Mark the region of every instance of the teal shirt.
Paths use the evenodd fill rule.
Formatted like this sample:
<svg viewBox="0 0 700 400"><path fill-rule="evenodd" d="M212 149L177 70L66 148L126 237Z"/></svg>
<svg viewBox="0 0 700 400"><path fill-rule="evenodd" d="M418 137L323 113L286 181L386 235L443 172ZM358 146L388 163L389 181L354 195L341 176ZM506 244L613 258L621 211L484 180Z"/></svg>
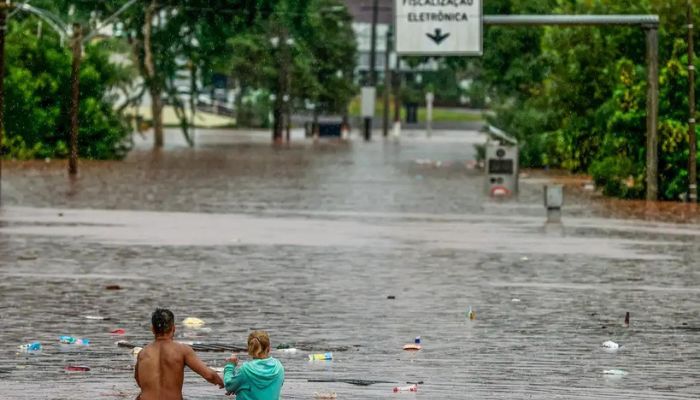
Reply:
<svg viewBox="0 0 700 400"><path fill-rule="evenodd" d="M284 382L284 369L281 363L275 358L270 357L265 359L256 359L243 363L239 368L229 362L224 369L224 382L226 391L235 394L237 400L278 400L280 397L281 389Z"/></svg>

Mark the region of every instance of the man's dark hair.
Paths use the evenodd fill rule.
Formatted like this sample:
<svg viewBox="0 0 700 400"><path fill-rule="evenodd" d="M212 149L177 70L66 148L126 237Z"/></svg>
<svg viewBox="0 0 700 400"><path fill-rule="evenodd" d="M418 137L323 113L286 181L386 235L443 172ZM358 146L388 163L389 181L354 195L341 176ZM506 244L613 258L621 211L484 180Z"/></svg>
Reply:
<svg viewBox="0 0 700 400"><path fill-rule="evenodd" d="M161 335L171 331L174 325L174 316L172 312L167 309L157 308L153 313L151 318L152 322L152 326L154 331L156 335Z"/></svg>

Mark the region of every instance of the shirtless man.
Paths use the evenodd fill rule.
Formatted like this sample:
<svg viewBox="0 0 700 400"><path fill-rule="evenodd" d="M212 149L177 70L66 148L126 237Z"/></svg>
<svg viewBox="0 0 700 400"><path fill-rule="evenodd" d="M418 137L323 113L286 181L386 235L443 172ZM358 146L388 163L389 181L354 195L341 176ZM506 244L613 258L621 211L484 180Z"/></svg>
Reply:
<svg viewBox="0 0 700 400"><path fill-rule="evenodd" d="M156 309L152 316L152 331L155 337L154 342L145 347L138 355L135 371L135 379L141 391L136 400L181 400L184 375L184 366L188 367L209 382L223 388L224 386L222 379L215 371L205 365L197 356L191 347L174 341L175 328L173 312L166 309Z"/></svg>

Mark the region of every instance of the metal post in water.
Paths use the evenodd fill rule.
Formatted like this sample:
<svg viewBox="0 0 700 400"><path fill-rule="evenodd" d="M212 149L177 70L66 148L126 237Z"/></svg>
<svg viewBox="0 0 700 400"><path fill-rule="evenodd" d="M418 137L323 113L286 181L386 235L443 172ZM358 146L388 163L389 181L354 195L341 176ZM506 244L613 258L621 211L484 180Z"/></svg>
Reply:
<svg viewBox="0 0 700 400"><path fill-rule="evenodd" d="M689 138L689 201L696 204L698 200L697 181L697 145L696 122L696 103L695 80L695 76L694 32L693 13L692 0L688 0L687 5L688 41L688 65L689 87L689 118L688 122Z"/></svg>
<svg viewBox="0 0 700 400"><path fill-rule="evenodd" d="M544 201L547 212L547 223L561 223L561 211L564 202L563 185L546 185L544 189Z"/></svg>

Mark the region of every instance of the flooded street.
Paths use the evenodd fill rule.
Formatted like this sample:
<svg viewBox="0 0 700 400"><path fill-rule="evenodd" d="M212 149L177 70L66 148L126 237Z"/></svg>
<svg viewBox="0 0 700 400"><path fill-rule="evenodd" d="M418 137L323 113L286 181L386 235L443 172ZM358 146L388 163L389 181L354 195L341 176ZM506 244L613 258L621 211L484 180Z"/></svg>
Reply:
<svg viewBox="0 0 700 400"><path fill-rule="evenodd" d="M478 132L437 132L429 139L421 132L408 132L399 143L378 138L371 143L313 143L298 139L290 148L271 148L268 133L199 132L196 149L185 148L171 131L163 153L152 153L138 137L136 149L124 162L82 162L78 181L68 182L65 161L4 162L0 224L0 397L16 399L134 398L138 392L133 377L134 359L128 350L114 345L119 339L142 345L150 341L150 314L157 305L172 308L178 322L189 316L205 319L207 330L178 329L177 336L186 341L243 346L250 329L269 330L273 344L290 343L301 349L297 354L275 353L286 368L284 399L312 399L315 392L336 392L339 399L425 398L429 399L699 399L700 390L700 212L687 205L609 201L583 189L582 179L530 171L523 175L520 198L506 203L485 198L482 171L474 168L475 144L485 140ZM554 181L567 183L563 224L547 224L542 203L542 185ZM223 393L188 371L184 390L187 399L224 398ZM57 345L60 334L91 339L89 348L67 348ZM18 345L40 340L45 349L39 354L18 354ZM226 353L200 352L200 356L214 367L223 367ZM309 352L334 351L333 362L308 362ZM417 393L392 394L392 387L423 381ZM421 335L424 350L406 353L401 347ZM90 365L90 372L66 373L65 365ZM350 379L386 382L363 386L333 381ZM600 346L609 339L623 346L613 353ZM117 327L127 330L123 337L109 334ZM474 321L466 316L470 306L477 313ZM629 328L623 323L626 311L632 315ZM85 316L105 316L110 320L89 320ZM119 285L122 290L106 290L106 285Z"/></svg>

